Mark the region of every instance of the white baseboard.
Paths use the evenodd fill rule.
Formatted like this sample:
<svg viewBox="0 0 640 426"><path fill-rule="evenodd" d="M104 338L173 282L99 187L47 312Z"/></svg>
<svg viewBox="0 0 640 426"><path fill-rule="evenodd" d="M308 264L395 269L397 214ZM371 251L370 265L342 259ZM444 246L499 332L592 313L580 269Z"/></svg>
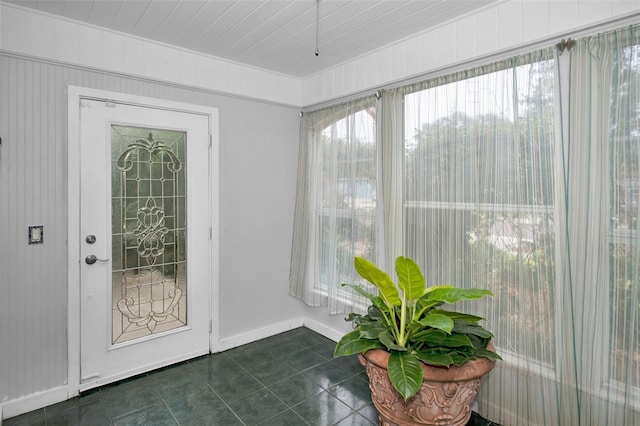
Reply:
<svg viewBox="0 0 640 426"><path fill-rule="evenodd" d="M344 333L326 326L316 321L307 319L302 317L298 317L285 321L273 324L251 331L226 338L220 339L220 350L222 351L230 349L284 332L300 327L305 326L314 331L332 340L337 341L341 338ZM9 418L64 401L73 396L69 394L69 389L67 385L29 395L0 404L0 426L3 418ZM178 362L184 359L175 359L170 362ZM129 376L129 372L124 374L122 378ZM189 359L192 354L181 358ZM153 368L160 367L164 365L158 365Z"/></svg>
<svg viewBox="0 0 640 426"><path fill-rule="evenodd" d="M68 393L68 386L63 386L40 392L4 402L0 407L0 424L2 423L1 419L14 417L19 415L54 404L67 400L69 396Z"/></svg>
<svg viewBox="0 0 640 426"><path fill-rule="evenodd" d="M16 399L7 401L0 405L0 426L1 426L1 419L13 417L57 403L61 402L78 395L70 394L69 386L63 386L29 395ZM195 353L184 354L178 357L158 363L149 365L142 369L128 371L113 377L105 378L98 381L80 385L78 390L83 391L100 386L108 382L113 382L127 378L138 374L156 369L190 359L208 353L200 351Z"/></svg>
<svg viewBox="0 0 640 426"><path fill-rule="evenodd" d="M337 342L345 335L344 331L334 329L324 324L309 318L304 318L304 326L332 340Z"/></svg>
<svg viewBox="0 0 640 426"><path fill-rule="evenodd" d="M300 327L304 325L304 321L302 317L301 317L273 324L254 330L233 336L221 339L220 342L220 351L224 351L230 349L281 333L287 331Z"/></svg>

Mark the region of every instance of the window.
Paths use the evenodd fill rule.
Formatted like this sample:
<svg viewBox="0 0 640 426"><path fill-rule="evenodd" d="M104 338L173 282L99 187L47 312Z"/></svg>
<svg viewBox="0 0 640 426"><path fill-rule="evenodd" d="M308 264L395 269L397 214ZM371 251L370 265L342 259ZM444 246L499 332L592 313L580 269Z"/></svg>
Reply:
<svg viewBox="0 0 640 426"><path fill-rule="evenodd" d="M294 249L292 256L295 264L305 264L304 268L292 269L292 287L294 293L313 306L327 304L331 313L343 313L355 310L362 310L367 304L365 299L347 287L341 287L342 283L365 283L355 272L353 265L354 256L360 256L376 262L378 233L377 175L378 153L376 128L376 99L371 97L325 110L305 114L306 128L303 133L308 151L304 160L304 168L299 171L299 198L306 197L304 208L297 212L294 233L294 242L307 232L306 252ZM301 188L308 192L300 195ZM372 285L368 290L375 291ZM303 222L304 227L296 225Z"/></svg>
<svg viewBox="0 0 640 426"><path fill-rule="evenodd" d="M586 38L558 46L427 81L382 91L379 110L371 97L308 114L302 121L298 203L292 260L291 293L316 306L327 302L330 314L357 309L361 297L339 288L339 282L358 282L351 265L353 255L364 256L392 272L389 262L402 254L418 261L429 285L444 284L492 289L494 296L461 308L485 317L503 359L486 379L477 400L482 413L501 424L564 425L615 425L640 424L640 167L640 27L636 25ZM325 300L309 297L304 291L322 295Z"/></svg>
<svg viewBox="0 0 640 426"><path fill-rule="evenodd" d="M502 64L500 69L477 70L482 74L468 78L461 74L440 81L438 85L406 95L404 104L405 126L404 204L405 212L405 246L407 255L417 260L425 270L429 284L447 283L461 286L491 289L496 294L480 314L486 318L503 355L522 356L549 366L554 362L553 326L554 318L554 178L553 164L554 134L553 101L554 60L546 59L523 64Z"/></svg>
<svg viewBox="0 0 640 426"><path fill-rule="evenodd" d="M377 219L376 196L377 152L375 130L375 108L366 108L337 121L322 130L317 146L320 163L317 183L321 186L317 194L318 251L319 255L318 282L326 287L330 293L334 287L334 294L347 299L353 294L346 289L335 288L335 284L360 282L362 280L355 273L353 266L354 255L376 261L376 225Z"/></svg>
<svg viewBox="0 0 640 426"><path fill-rule="evenodd" d="M610 193L609 252L610 303L611 309L611 343L610 347L611 367L611 378L618 387L630 386L640 389L640 245L638 239L638 206L640 186L640 44L633 44L613 51L611 87L609 160L611 167L609 183Z"/></svg>

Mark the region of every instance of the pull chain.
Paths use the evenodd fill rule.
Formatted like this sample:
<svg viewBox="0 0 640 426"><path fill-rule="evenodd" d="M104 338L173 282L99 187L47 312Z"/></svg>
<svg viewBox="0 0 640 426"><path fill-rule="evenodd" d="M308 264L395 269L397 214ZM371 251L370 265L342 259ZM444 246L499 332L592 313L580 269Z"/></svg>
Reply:
<svg viewBox="0 0 640 426"><path fill-rule="evenodd" d="M319 6L320 0L316 0L316 43L315 56L319 56L319 10Z"/></svg>

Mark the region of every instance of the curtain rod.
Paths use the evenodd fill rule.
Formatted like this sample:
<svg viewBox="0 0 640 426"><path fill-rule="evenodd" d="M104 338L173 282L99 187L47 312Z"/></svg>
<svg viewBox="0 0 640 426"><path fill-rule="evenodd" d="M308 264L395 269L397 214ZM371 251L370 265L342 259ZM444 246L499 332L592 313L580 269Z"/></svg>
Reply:
<svg viewBox="0 0 640 426"><path fill-rule="evenodd" d="M640 10L630 14L604 22L584 26L566 33L554 35L534 42L530 42L517 46L488 54L477 56L471 59L435 68L431 70L407 77L378 86L354 92L353 93L304 106L301 111L313 111L366 96L373 92L379 92L383 90L389 90L454 73L460 71L498 61L517 55L529 53L533 50L543 49L555 46L565 39L573 40L616 29L623 25L640 24Z"/></svg>
<svg viewBox="0 0 640 426"><path fill-rule="evenodd" d="M362 92L363 94L362 96L358 96L347 99L345 101L335 102L326 106L334 106L342 104L354 100L364 98L372 95L368 92ZM317 111L323 108L306 109L299 111L299 117L302 118L304 114ZM381 90L376 90L373 94L378 101L382 96Z"/></svg>

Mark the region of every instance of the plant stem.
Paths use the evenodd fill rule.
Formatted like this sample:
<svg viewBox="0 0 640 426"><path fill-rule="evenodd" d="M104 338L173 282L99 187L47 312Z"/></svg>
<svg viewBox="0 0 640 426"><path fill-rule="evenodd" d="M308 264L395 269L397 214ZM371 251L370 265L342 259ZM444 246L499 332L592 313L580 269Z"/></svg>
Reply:
<svg viewBox="0 0 640 426"><path fill-rule="evenodd" d="M389 307L389 312L391 316L391 318L387 316L383 310L380 310L381 313L386 323L392 326L392 333L396 339L396 341L399 334L399 332L398 327L395 319L396 319L395 311L393 306L387 305L388 309Z"/></svg>
<svg viewBox="0 0 640 426"><path fill-rule="evenodd" d="M401 316L400 333L399 337L398 342L400 346L405 346L406 341L405 336L406 324L405 326L406 320L406 296L403 291L401 309Z"/></svg>

